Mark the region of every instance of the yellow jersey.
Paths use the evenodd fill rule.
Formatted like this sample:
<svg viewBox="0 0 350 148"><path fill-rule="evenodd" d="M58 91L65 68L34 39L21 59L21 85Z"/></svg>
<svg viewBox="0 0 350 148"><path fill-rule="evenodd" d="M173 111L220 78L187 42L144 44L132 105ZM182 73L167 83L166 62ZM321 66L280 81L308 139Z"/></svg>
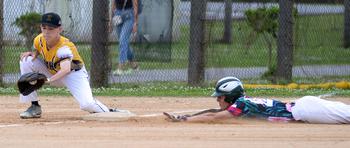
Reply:
<svg viewBox="0 0 350 148"><path fill-rule="evenodd" d="M68 39L62 36L60 37L59 41L54 47L49 49L47 46L46 41L42 34L39 34L34 40L34 45L33 45L36 50L35 57L39 54L41 55L47 67L51 74L56 74L60 69L60 63L62 60L69 59L71 60L71 70L79 70L83 67L84 63L77 50L76 46Z"/></svg>

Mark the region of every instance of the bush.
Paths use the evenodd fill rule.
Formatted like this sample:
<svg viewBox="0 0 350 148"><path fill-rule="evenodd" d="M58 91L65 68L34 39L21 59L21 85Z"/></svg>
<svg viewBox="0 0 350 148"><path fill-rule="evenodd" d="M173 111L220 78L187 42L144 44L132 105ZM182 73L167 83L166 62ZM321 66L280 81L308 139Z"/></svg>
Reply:
<svg viewBox="0 0 350 148"><path fill-rule="evenodd" d="M28 50L30 50L32 46L32 42L35 36L39 34L40 32L40 28L41 14L35 12L31 12L20 16L21 17L16 18L16 20L11 24L20 28L21 30L19 33L19 35L21 35L25 37L25 45Z"/></svg>
<svg viewBox="0 0 350 148"><path fill-rule="evenodd" d="M263 8L253 9L249 9L246 11L245 12L246 18L247 16L248 25L257 33L262 33L266 32L276 37L278 26L278 22L279 8L277 7L272 7L270 8Z"/></svg>

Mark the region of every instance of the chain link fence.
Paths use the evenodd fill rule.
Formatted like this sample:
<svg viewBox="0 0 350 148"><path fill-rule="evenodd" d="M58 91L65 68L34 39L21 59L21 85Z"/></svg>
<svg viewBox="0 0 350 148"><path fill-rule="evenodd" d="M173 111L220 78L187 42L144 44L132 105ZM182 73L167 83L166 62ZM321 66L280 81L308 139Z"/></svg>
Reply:
<svg viewBox="0 0 350 148"><path fill-rule="evenodd" d="M187 71L189 55L190 17L191 1L169 0L143 0L143 10L139 17L139 31L135 40L132 44L140 69L129 74L117 76L110 74L109 83L136 83L160 81L187 81ZM225 12L225 4L222 0L217 2L208 2L205 21L205 32L206 38L204 43L206 62L205 80L211 81L230 74L242 78L260 78L269 72L268 66L275 66L277 48L276 37L273 33L264 33L258 32L250 25L246 15L246 10L256 10L260 8L268 9L278 7L278 3L270 2L266 3L252 2L232 2L232 15L231 42L225 42L224 38ZM350 76L350 50L342 47L344 30L344 5L338 1L328 1L328 3L295 3L296 13L294 17L294 58L293 77L301 77ZM76 45L85 62L87 69L90 70L91 60L91 48L93 0L4 0L3 7L4 12L3 37L4 44L3 49L3 82L8 83L15 83L19 76L19 56L21 52L29 50L25 46L25 37L19 34L20 28L12 23L19 17L30 12L36 12L40 14L53 11L61 15L64 29L63 35L71 39ZM115 30L109 35L110 64L112 70L116 70L118 62L118 40Z"/></svg>

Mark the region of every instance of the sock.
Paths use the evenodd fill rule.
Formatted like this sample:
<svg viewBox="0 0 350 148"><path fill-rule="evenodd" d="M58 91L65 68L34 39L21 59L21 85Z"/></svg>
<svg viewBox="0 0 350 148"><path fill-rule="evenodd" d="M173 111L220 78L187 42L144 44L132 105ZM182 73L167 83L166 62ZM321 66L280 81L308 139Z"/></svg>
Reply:
<svg viewBox="0 0 350 148"><path fill-rule="evenodd" d="M32 103L31 101L32 105L40 106L38 102L39 101L32 101Z"/></svg>

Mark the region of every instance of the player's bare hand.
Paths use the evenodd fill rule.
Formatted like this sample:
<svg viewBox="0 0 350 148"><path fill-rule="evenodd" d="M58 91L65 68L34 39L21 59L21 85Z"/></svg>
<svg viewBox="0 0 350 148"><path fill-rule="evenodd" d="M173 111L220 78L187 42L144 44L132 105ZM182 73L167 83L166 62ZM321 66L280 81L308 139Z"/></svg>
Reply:
<svg viewBox="0 0 350 148"><path fill-rule="evenodd" d="M173 115L169 113L165 112L163 112L163 116L164 114L167 118L166 119L167 121L176 122L186 121L188 116L189 115Z"/></svg>
<svg viewBox="0 0 350 148"><path fill-rule="evenodd" d="M24 58L25 62L26 61L28 56L33 56L33 53L31 52L23 52L23 54L22 52L20 56L21 60L22 62Z"/></svg>

